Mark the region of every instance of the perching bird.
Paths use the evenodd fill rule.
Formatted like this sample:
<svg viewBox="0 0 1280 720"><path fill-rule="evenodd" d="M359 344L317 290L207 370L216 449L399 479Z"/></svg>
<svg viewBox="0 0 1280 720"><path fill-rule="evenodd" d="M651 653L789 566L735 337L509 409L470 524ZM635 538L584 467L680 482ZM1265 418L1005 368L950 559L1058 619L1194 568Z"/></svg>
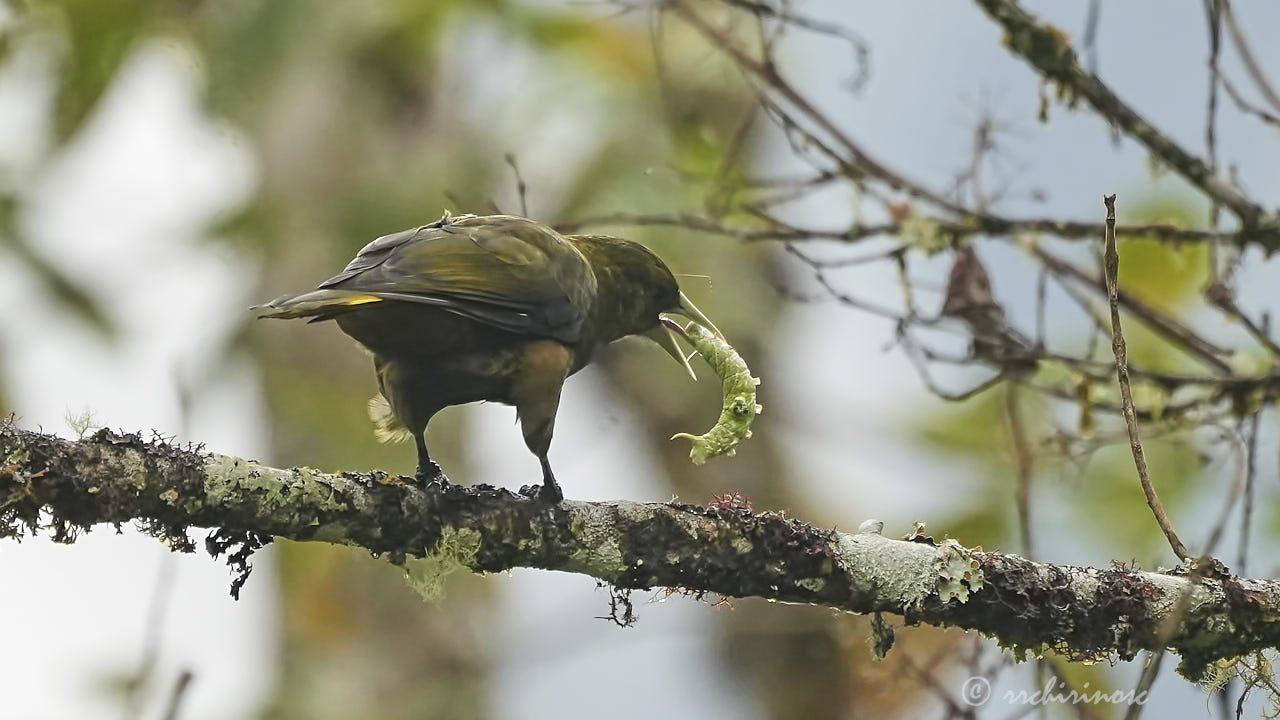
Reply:
<svg viewBox="0 0 1280 720"><path fill-rule="evenodd" d="M538 495L556 503L563 497L547 458L563 382L589 362L595 349L627 335L642 335L654 340L693 375L686 358L658 314L675 313L716 329L681 291L670 270L652 251L633 241L593 235L563 236L544 225L518 216L446 216L435 223L376 239L362 249L344 270L309 293L279 298L262 307L264 317L336 320L341 329L373 353L380 394L370 400L370 414L383 441L413 437L417 447L419 483L442 477L427 448L425 433L429 420L444 407L479 401L494 401L516 406L526 444L541 462L543 484Z"/></svg>

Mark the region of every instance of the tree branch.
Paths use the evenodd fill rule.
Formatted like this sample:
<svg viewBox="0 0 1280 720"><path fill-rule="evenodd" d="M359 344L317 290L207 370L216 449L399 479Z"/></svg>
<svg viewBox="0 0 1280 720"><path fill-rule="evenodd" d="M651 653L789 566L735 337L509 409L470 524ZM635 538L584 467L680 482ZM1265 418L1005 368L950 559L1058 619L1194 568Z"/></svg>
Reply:
<svg viewBox="0 0 1280 720"><path fill-rule="evenodd" d="M1216 176L1202 159L1193 155L1152 125L1119 97L1098 77L1081 67L1065 35L1054 27L1039 22L1012 0L977 0L978 4L1005 29L1005 45L1028 62L1044 77L1055 82L1072 97L1082 97L1101 115L1122 131L1142 144L1155 156L1168 165L1215 202L1231 210L1241 221L1243 236L1261 245L1269 252L1280 249L1280 221L1235 187Z"/></svg>
<svg viewBox="0 0 1280 720"><path fill-rule="evenodd" d="M1118 270L1119 262L1114 229L1116 194L1104 197L1107 227L1104 252L1104 273L1109 303L1116 371L1121 395L1123 412L1132 453L1142 489L1147 502L1172 549L1179 559L1185 561L1193 560L1193 556L1180 539L1169 518L1151 480L1132 394L1127 357L1127 345L1123 334L1118 297Z"/></svg>
<svg viewBox="0 0 1280 720"><path fill-rule="evenodd" d="M884 612L902 615L907 622L978 630L1017 650L1054 650L1073 658L1134 657L1137 652L1168 647L1183 656L1184 668L1194 677L1215 659L1241 655L1280 644L1280 582L1218 576L1194 582L1174 574L1047 565L1013 555L966 548L951 540L938 543L918 534L909 541L882 537L875 522L852 534L820 529L773 512L758 513L738 504L714 506L566 501L556 507L489 485L424 490L383 472L328 474L308 469L275 469L250 461L103 430L84 440L71 441L0 422L0 537L18 537L50 530L55 540L69 542L93 524L133 522L181 550L190 551L189 527L215 528L210 550L219 551L240 543L242 562L263 535L353 545L401 562L407 556L448 554L476 573L527 567L585 574L624 589L663 587L819 605L856 613ZM1166 644L1159 632L1184 596L1189 603Z"/></svg>
<svg viewBox="0 0 1280 720"><path fill-rule="evenodd" d="M659 214L618 212L553 223L558 231L568 234L599 226L661 226L681 228L724 236L747 242L828 240L855 243L872 237L896 235L904 231L903 223L894 221L873 224L855 223L843 229L820 229L785 225L772 216L756 215L771 227L749 227L714 217L689 213ZM1008 235L1043 233L1070 240L1094 240L1104 232L1104 224L1044 218L1008 218L988 213L981 215L967 215L962 221L921 215L943 235L955 239L981 234ZM1156 240L1183 243L1222 243L1240 245L1246 244L1238 232L1183 228L1166 223L1117 225L1116 234L1120 237L1149 237Z"/></svg>

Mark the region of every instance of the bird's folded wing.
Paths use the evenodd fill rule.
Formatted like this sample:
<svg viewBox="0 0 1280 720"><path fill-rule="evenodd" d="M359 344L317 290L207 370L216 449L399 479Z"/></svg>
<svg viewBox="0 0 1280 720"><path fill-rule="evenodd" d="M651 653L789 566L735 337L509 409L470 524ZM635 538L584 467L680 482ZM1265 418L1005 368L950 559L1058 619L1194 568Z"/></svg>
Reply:
<svg viewBox="0 0 1280 720"><path fill-rule="evenodd" d="M439 223L381 238L366 246L344 271L319 287L362 292L381 299L420 303L441 308L505 330L575 343L595 292L595 277L585 259L570 243L543 226L520 218L470 218L460 221Z"/></svg>

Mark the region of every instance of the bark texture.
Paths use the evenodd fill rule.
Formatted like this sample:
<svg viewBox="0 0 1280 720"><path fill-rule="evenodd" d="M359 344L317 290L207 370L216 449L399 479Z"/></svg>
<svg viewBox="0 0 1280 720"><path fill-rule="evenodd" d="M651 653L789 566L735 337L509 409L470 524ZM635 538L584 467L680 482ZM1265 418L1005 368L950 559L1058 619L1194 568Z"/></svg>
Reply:
<svg viewBox="0 0 1280 720"><path fill-rule="evenodd" d="M1050 565L919 536L905 541L884 537L872 520L854 534L821 529L774 512L758 512L733 504L709 507L672 503L566 501L556 506L488 485L419 489L401 477L379 472L328 474L304 468L280 469L141 436L103 430L78 442L26 430L0 422L0 538L45 533L66 542L95 524L133 522L182 551L194 550L187 533L191 527L212 528L207 545L212 554L228 553L241 571L232 591L243 582L250 554L273 537L347 544L401 561L410 556L441 557L480 573L527 567L587 574L621 589L680 588L690 592L815 604L855 613L894 613L909 622L977 630L1018 651L1054 650L1079 659L1132 658L1138 651L1167 647L1182 656L1184 674L1197 678L1211 662L1277 646L1280 640L1280 582L1233 577L1220 571L1192 579L1179 574Z"/></svg>

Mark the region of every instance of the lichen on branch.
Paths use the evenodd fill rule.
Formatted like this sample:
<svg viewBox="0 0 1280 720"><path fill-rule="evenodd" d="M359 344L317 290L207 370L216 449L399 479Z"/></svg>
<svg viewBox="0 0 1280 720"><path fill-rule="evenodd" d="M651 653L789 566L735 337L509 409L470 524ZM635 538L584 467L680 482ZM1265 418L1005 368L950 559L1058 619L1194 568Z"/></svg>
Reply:
<svg viewBox="0 0 1280 720"><path fill-rule="evenodd" d="M566 501L555 505L488 485L420 488L405 478L380 472L329 474L307 469L280 469L137 435L102 430L77 442L0 423L0 540L46 533L66 543L96 524L133 522L180 551L192 551L191 528L210 528L209 551L229 554L237 564L237 587L243 580L252 552L272 537L353 545L402 563L411 558L431 558L444 569L463 568L483 574L524 567L582 573L621 589L683 588L692 592L820 605L849 612L900 614L907 622L974 629L1023 654L1055 651L1076 659L1131 659L1140 651L1167 647L1182 655L1185 674L1201 678L1218 662L1280 645L1280 582L1218 575L1191 579L1179 574L1047 565L1013 555L968 548L954 541L936 542L917 531L904 541L880 535L880 523L866 522L856 534L822 529L775 512L755 510L747 501L702 506L672 503Z"/></svg>

